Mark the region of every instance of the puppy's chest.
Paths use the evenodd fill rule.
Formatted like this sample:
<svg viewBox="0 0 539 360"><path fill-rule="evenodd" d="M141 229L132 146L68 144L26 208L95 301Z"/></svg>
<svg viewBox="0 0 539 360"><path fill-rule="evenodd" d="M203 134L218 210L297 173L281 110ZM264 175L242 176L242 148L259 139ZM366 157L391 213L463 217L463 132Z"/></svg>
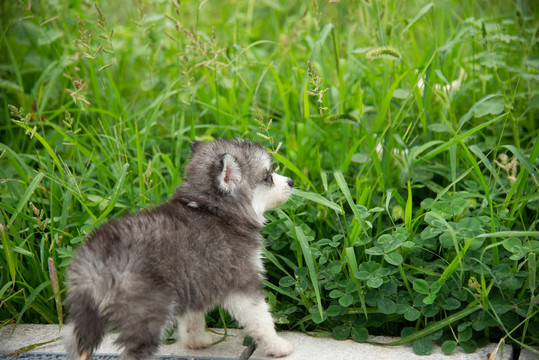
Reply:
<svg viewBox="0 0 539 360"><path fill-rule="evenodd" d="M265 274L265 269L263 263L262 247L254 251L250 258L251 265L252 265L255 270L256 271L261 275Z"/></svg>

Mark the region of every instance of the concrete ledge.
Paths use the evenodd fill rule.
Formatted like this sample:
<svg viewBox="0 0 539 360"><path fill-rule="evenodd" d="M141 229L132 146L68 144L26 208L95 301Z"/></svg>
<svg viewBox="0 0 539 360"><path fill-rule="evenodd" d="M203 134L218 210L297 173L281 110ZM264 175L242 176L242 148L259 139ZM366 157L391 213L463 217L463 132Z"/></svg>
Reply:
<svg viewBox="0 0 539 360"><path fill-rule="evenodd" d="M519 360L535 360L539 359L539 355L538 355L527 349L523 348L522 347L520 355L518 359ZM533 348L537 351L539 351L539 347L535 347Z"/></svg>
<svg viewBox="0 0 539 360"><path fill-rule="evenodd" d="M474 354L466 354L459 347L452 355L444 355L439 347L435 346L433 353L427 356L419 356L414 354L411 345L392 347L388 347L364 343L357 343L351 340L339 341L329 338L312 337L302 333L294 332L283 332L279 334L294 344L294 353L283 359L290 360L311 360L315 359L324 360L413 360L486 360L497 344L491 344L479 349ZM20 324L16 328L12 325L0 329L0 353L8 353L25 346L48 341L60 336L58 325L38 325ZM193 356L193 357L238 358L245 348L242 344L244 336L240 330L229 329L226 340L207 349L201 350L192 350L184 348L179 342L173 344L161 346L158 355L164 355ZM113 343L118 334L108 333L105 338L97 353L105 354L118 353L118 349ZM64 353L62 341L58 341L32 350L39 352ZM513 348L509 345L505 345L503 349L499 349L495 359L504 360L512 360ZM372 337L369 339L381 342L390 342L397 339L386 337ZM257 351L252 355L251 359L268 359ZM214 340L219 340L223 335L213 334ZM218 329L216 333L223 334L224 330Z"/></svg>

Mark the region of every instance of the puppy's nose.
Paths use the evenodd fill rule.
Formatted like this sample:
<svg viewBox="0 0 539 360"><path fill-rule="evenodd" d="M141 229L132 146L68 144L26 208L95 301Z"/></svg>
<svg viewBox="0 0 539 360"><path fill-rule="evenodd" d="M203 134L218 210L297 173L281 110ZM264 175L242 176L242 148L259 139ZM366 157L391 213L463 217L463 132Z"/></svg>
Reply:
<svg viewBox="0 0 539 360"><path fill-rule="evenodd" d="M294 182L293 180L289 178L287 181L287 184L291 187L293 187L294 183Z"/></svg>

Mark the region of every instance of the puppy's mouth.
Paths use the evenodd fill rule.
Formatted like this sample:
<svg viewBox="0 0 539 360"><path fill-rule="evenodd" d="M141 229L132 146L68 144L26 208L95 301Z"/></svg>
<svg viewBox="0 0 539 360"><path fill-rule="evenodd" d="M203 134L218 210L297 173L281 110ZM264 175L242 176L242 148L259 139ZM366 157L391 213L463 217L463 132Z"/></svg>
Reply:
<svg viewBox="0 0 539 360"><path fill-rule="evenodd" d="M274 173L275 182L275 186L281 188L283 193L286 198L284 201L285 201L290 197L294 183L295 182L291 179Z"/></svg>
<svg viewBox="0 0 539 360"><path fill-rule="evenodd" d="M283 195L284 199L282 203L286 202L291 197L292 193L292 190L293 188L291 184L290 186L283 189ZM293 185L293 182L292 183Z"/></svg>
<svg viewBox="0 0 539 360"><path fill-rule="evenodd" d="M292 193L292 189L294 183L292 179L281 176L277 174L273 174L276 179L275 186L280 188L280 196L276 197L274 204L269 208L273 208L280 205L284 204L290 197Z"/></svg>
<svg viewBox="0 0 539 360"><path fill-rule="evenodd" d="M278 206L286 202L290 197L292 193L292 188L294 183L292 179L273 173L272 176L272 182L271 186L264 184L259 185L255 191L252 204L254 210L260 217L265 212Z"/></svg>

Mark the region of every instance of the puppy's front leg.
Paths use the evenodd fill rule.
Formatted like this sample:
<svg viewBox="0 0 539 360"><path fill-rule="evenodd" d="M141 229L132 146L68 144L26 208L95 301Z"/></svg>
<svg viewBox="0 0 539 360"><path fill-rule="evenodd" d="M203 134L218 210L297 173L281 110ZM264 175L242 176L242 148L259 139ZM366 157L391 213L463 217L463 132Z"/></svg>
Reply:
<svg viewBox="0 0 539 360"><path fill-rule="evenodd" d="M202 312L188 312L179 318L179 329L181 342L186 347L193 349L199 349L209 347L213 342L210 334L206 331L205 322L205 314Z"/></svg>
<svg viewBox="0 0 539 360"><path fill-rule="evenodd" d="M293 350L293 346L286 340L277 335L274 326L274 322L269 310L269 306L259 294L254 295L250 294L237 293L229 296L223 304L227 311L237 320L240 325L244 327L248 334L254 338L260 348L265 354L276 357L282 357L291 354Z"/></svg>

